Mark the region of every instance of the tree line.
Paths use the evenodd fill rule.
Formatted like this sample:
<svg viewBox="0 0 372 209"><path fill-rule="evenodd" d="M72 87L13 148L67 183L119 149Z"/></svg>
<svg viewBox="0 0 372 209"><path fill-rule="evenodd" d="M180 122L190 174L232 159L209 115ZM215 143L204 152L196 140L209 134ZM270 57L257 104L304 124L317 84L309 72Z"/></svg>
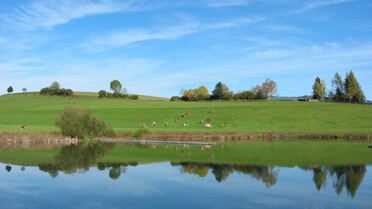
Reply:
<svg viewBox="0 0 372 209"><path fill-rule="evenodd" d="M317 99L323 101L327 100L331 101L340 102L361 103L365 103L366 99L361 87L356 78L352 70L346 74L345 79L342 79L341 75L338 73L335 74L332 80L332 87L327 96L326 84L325 80L317 77L313 86L313 99Z"/></svg>
<svg viewBox="0 0 372 209"><path fill-rule="evenodd" d="M118 80L114 80L110 82L110 90L114 91L113 92L113 93L108 92L104 90L100 90L98 93L98 97L101 98L121 98L134 100L138 100L138 95L129 95L127 94L127 90L126 88L122 88L122 84Z"/></svg>
<svg viewBox="0 0 372 209"><path fill-rule="evenodd" d="M184 101L196 101L219 100L242 100L267 99L277 93L277 84L273 81L268 78L262 84L252 87L250 91L244 91L235 93L229 89L227 85L221 82L217 83L210 96L208 89L204 86L200 86L199 88L184 90L182 89L180 93L182 97L176 96L171 97L171 101L183 100Z"/></svg>

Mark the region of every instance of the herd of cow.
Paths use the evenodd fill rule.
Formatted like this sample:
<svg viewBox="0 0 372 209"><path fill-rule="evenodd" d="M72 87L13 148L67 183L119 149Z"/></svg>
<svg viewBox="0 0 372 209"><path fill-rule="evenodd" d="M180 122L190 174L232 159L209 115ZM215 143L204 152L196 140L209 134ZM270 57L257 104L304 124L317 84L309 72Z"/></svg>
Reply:
<svg viewBox="0 0 372 209"><path fill-rule="evenodd" d="M211 120L212 119L208 118L205 120L201 120L200 119L199 124L204 124L204 127L207 128L212 128ZM181 115L182 118L184 118L184 117L192 115L191 112L186 112L186 113ZM140 127L143 128L147 128L147 125L143 123L144 124L140 124ZM154 122L152 124L153 127L156 127L158 123ZM212 114L214 113L214 110L209 110L209 113ZM184 123L183 126L188 126L191 124L187 123ZM176 118L175 121L175 123L179 122L179 118ZM167 126L169 125L168 122L165 122L165 126ZM224 123L221 123L220 126L223 127L224 127Z"/></svg>

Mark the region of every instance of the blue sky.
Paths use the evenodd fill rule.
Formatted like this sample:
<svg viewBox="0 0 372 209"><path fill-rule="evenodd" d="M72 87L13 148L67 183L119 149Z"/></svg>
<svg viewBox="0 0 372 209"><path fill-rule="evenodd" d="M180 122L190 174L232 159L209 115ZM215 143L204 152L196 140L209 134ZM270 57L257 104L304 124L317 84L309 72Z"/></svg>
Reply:
<svg viewBox="0 0 372 209"><path fill-rule="evenodd" d="M279 96L298 96L312 93L312 86L317 75L326 80L328 89L331 89L331 79L337 71L344 77L349 70L353 70L367 98L372 100L372 1L368 0L179 0L136 0L130 1L108 0L17 0L0 0L0 94L5 94L9 85L13 86L15 92L20 92L24 86L30 91L37 91L57 80L63 88L70 88L76 91L90 91L109 90L109 82L115 79L119 80L130 93L168 97L179 94L180 89L196 88L204 84L211 92L218 81L225 83L235 92L247 90L269 78L277 82Z"/></svg>

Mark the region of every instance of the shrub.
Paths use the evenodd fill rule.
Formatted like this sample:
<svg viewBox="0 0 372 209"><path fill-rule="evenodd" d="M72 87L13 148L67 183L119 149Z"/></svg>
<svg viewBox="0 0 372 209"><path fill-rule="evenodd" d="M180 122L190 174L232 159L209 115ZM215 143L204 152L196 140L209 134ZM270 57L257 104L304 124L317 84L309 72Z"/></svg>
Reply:
<svg viewBox="0 0 372 209"><path fill-rule="evenodd" d="M107 126L104 121L91 116L89 111L85 109L72 107L66 107L63 112L57 115L55 125L61 128L62 134L65 136L76 137L80 138L98 136L111 136L115 135L114 131L113 131L112 127Z"/></svg>
<svg viewBox="0 0 372 209"><path fill-rule="evenodd" d="M142 135L150 134L150 131L147 129L138 129L133 135L133 137L137 139L141 138Z"/></svg>
<svg viewBox="0 0 372 209"><path fill-rule="evenodd" d="M177 101L181 100L181 97L177 96L172 96L170 100L171 101Z"/></svg>
<svg viewBox="0 0 372 209"><path fill-rule="evenodd" d="M138 100L139 96L138 98L138 95L133 95L129 96L129 99L134 100Z"/></svg>
<svg viewBox="0 0 372 209"><path fill-rule="evenodd" d="M104 90L100 90L98 93L98 97L101 98L105 98L107 94L108 93Z"/></svg>
<svg viewBox="0 0 372 209"><path fill-rule="evenodd" d="M245 91L238 93L234 94L234 99L237 100L251 100L255 98L255 96L253 92L251 91Z"/></svg>

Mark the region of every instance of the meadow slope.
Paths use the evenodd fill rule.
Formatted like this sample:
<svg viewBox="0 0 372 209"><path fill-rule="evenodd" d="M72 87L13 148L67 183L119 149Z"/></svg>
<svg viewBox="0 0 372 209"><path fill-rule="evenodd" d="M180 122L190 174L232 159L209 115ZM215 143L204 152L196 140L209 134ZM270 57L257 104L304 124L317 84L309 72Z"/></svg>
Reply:
<svg viewBox="0 0 372 209"><path fill-rule="evenodd" d="M148 127L151 132L252 132L257 133L270 131L284 133L294 132L305 133L360 133L372 134L372 106L356 104L326 103L318 103L287 101L250 102L186 102L142 101L135 101L120 99L100 99L92 97L80 98L12 95L14 96L0 96L0 132L9 131L21 132L20 125L28 125L27 131L55 131L59 130L54 126L55 115L60 112L67 106L83 107L89 109L94 116L104 120L117 131L138 131L140 123L145 123L149 126L154 121L158 122L158 127ZM212 119L213 128L207 129L198 122L208 118ZM191 115L184 118L180 115L186 112L191 112ZM184 127L182 123L189 123L191 126ZM207 113L211 109L215 110L214 114ZM174 122L176 118L180 119L179 123ZM169 122L169 126L165 127L165 122ZM226 125L220 128L221 123Z"/></svg>

